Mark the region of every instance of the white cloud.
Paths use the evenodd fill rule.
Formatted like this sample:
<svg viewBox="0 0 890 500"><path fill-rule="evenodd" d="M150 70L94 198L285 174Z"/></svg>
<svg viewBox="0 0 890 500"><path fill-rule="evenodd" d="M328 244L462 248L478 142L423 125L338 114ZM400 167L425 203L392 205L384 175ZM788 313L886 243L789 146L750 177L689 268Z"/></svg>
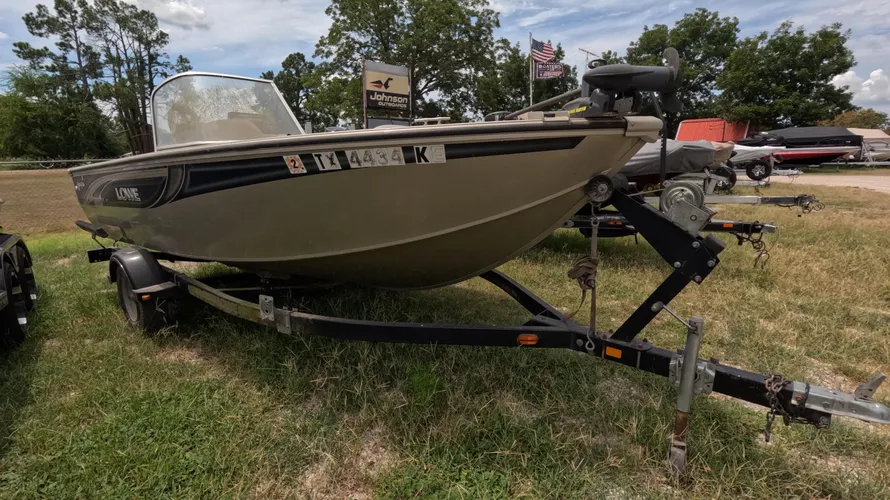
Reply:
<svg viewBox="0 0 890 500"><path fill-rule="evenodd" d="M0 32L0 40L6 39L10 36L9 35L3 32Z"/></svg>
<svg viewBox="0 0 890 500"><path fill-rule="evenodd" d="M846 86L854 95L854 103L862 105L890 105L890 75L886 74L883 69L876 69L870 73L868 80L858 76L855 71L849 71L832 79L831 83L838 87L842 87Z"/></svg>
<svg viewBox="0 0 890 500"><path fill-rule="evenodd" d="M544 9L534 14L521 18L518 23L520 27L526 27L538 25L552 19L570 15L578 11L578 9L570 9L554 8L552 9Z"/></svg>
<svg viewBox="0 0 890 500"><path fill-rule="evenodd" d="M854 95L861 91L863 79L857 75L855 71L851 70L843 74L835 76L831 81L833 85L839 88L843 87L847 87Z"/></svg>
<svg viewBox="0 0 890 500"><path fill-rule="evenodd" d="M127 0L141 8L154 12L161 23L181 28L185 30L197 29L204 30L210 30L210 25L206 20L206 14L204 8L192 5L189 1L171 0Z"/></svg>

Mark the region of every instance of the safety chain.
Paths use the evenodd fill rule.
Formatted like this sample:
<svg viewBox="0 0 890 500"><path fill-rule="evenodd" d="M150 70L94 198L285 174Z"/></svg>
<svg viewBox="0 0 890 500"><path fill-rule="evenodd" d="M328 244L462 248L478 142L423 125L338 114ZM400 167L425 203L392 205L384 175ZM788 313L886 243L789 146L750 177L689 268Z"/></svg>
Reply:
<svg viewBox="0 0 890 500"><path fill-rule="evenodd" d="M814 212L819 211L825 208L825 205L811 196L806 196L799 204L780 204L776 206L784 208L798 208L798 216Z"/></svg>
<svg viewBox="0 0 890 500"><path fill-rule="evenodd" d="M767 396L770 408L766 415L766 422L764 430L764 438L765 442L770 442L772 426L776 415L782 415L783 423L787 426L796 423L813 424L809 420L791 415L780 402L779 395L784 388L792 382L779 374L773 374L766 379L764 384L767 392Z"/></svg>
<svg viewBox="0 0 890 500"><path fill-rule="evenodd" d="M758 233L756 237L755 237L753 232L745 233L734 232L733 235L737 237L739 246L743 245L746 242L750 243L753 249L758 252L754 260L754 268L760 263L760 268L764 269L771 256L765 241L763 241L763 233Z"/></svg>
<svg viewBox="0 0 890 500"><path fill-rule="evenodd" d="M569 278L575 280L582 291L581 301L575 311L565 316L565 320L573 318L580 310L586 300L586 295L588 291L594 291L596 284L596 277L599 260L588 256L577 259L567 274Z"/></svg>
<svg viewBox="0 0 890 500"><path fill-rule="evenodd" d="M819 211L825 208L825 206L823 203L813 200L807 200L800 208L802 214L807 214L815 211Z"/></svg>

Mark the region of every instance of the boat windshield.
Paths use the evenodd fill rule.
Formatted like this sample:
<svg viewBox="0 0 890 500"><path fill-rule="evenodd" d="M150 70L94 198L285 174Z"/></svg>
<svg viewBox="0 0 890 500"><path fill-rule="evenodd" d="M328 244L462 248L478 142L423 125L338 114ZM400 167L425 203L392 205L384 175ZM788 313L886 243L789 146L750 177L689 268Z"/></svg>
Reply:
<svg viewBox="0 0 890 500"><path fill-rule="evenodd" d="M218 141L237 141L284 135L298 135L303 133L275 86L270 81L236 77L186 73L171 78L160 84L152 98L152 110L156 150L192 143Z"/></svg>

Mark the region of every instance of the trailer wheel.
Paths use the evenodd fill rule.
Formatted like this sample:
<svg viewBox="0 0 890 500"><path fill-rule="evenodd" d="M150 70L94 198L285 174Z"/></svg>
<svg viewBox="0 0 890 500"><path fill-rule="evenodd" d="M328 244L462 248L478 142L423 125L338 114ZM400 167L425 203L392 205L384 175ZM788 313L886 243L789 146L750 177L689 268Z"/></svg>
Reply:
<svg viewBox="0 0 890 500"><path fill-rule="evenodd" d="M772 167L769 162L762 160L755 160L748 163L745 168L747 176L752 180L759 181L770 176L772 172Z"/></svg>
<svg viewBox="0 0 890 500"><path fill-rule="evenodd" d="M737 175L732 168L724 166L720 166L715 169L714 173L718 176L725 178L727 180L718 181L715 189L728 191L734 188L737 182Z"/></svg>
<svg viewBox="0 0 890 500"><path fill-rule="evenodd" d="M26 336L28 323L28 300L26 300L24 287L18 274L9 263L3 266L3 277L9 300L7 306L0 311L0 351L7 351L19 346L24 342Z"/></svg>
<svg viewBox="0 0 890 500"><path fill-rule="evenodd" d="M120 306L129 325L135 328L140 328L148 332L155 332L167 326L175 324L175 304L170 300L166 300L149 297L145 300L134 292L133 284L122 268L118 267L117 272L117 286Z"/></svg>

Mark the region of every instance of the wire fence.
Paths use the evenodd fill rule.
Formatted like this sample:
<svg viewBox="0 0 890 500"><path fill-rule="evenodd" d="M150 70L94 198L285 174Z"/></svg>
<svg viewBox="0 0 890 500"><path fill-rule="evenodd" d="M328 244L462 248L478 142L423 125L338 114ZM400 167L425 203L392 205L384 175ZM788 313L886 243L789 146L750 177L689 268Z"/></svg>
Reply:
<svg viewBox="0 0 890 500"><path fill-rule="evenodd" d="M16 167L21 166L23 170L32 169L45 169L64 168L100 162L107 161L110 159L49 159L45 160L14 160L0 161L0 170L8 169L13 170L8 167Z"/></svg>

